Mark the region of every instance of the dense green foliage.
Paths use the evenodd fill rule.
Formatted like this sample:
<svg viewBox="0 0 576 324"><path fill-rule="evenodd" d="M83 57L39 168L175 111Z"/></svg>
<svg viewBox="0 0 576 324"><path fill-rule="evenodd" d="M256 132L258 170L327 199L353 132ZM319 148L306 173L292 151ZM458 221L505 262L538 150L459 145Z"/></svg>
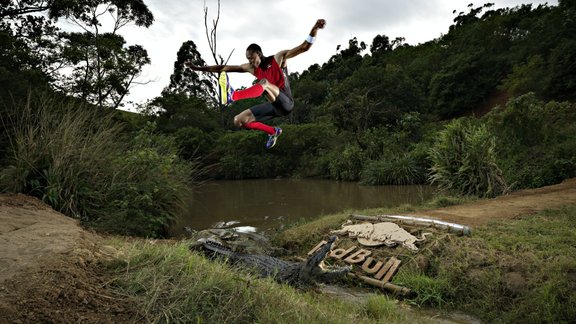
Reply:
<svg viewBox="0 0 576 324"><path fill-rule="evenodd" d="M510 184L517 188L534 188L561 181L576 176L576 104L567 102L546 102L538 100L532 93L509 101L505 106L496 108L483 119L496 139L497 154L504 176Z"/></svg>

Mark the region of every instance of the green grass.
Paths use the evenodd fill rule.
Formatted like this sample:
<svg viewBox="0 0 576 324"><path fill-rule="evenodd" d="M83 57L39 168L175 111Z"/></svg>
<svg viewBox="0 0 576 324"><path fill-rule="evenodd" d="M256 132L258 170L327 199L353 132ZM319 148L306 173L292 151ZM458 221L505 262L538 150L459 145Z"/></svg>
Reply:
<svg viewBox="0 0 576 324"><path fill-rule="evenodd" d="M219 262L210 261L202 256L189 251L185 242L170 244L151 244L143 241L129 242L120 240L115 242L121 252L120 256L113 260L103 261L101 266L114 273L116 278L110 285L142 307L141 312L143 322L164 323L352 323L377 323L383 320L394 323L402 322L408 316L403 314L393 301L382 295L370 297L365 303L349 303L309 291L303 291L265 279L254 277L248 273Z"/></svg>
<svg viewBox="0 0 576 324"><path fill-rule="evenodd" d="M442 257L438 270L442 276L458 287L457 295L460 299L462 309L481 315L488 320L500 319L509 322L524 322L536 320L540 322L565 322L576 317L576 279L574 275L576 267L576 236L573 231L576 226L576 207L572 206L560 209L544 211L536 215L513 221L509 220L496 222L478 230L474 238L458 242L458 246L451 246ZM507 277L512 273L521 277L523 282L520 287L514 288L509 285ZM465 255L476 254L472 262Z"/></svg>
<svg viewBox="0 0 576 324"><path fill-rule="evenodd" d="M397 304L397 301L387 295L375 294L376 295L369 296L366 302L366 311L368 315L382 321L388 322L393 321L404 321L408 318L407 314L400 309Z"/></svg>
<svg viewBox="0 0 576 324"><path fill-rule="evenodd" d="M475 230L473 237L457 237L447 243L441 253L432 257L435 267L430 272L431 277L452 287L443 297L450 305L488 321L517 322L566 322L576 317L576 236L574 232L576 225L576 206L570 206L555 210L549 210L517 220L501 220Z"/></svg>

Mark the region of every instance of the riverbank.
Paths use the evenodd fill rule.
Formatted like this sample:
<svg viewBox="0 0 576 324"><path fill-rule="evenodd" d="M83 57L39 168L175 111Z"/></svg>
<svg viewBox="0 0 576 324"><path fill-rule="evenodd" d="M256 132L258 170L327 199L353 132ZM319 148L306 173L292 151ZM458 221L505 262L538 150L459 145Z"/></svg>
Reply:
<svg viewBox="0 0 576 324"><path fill-rule="evenodd" d="M56 212L34 198L20 195L4 196L0 197L0 263L3 269L0 281L0 313L5 321L121 322L148 321L167 316L194 315L196 319L225 319L222 309L245 312L247 320L281 319L287 322L309 320L316 323L328 317L338 322L388 320L402 323L409 318L393 301L377 296L358 306L338 302L341 312L334 312L324 296L309 292L305 293L264 280L257 280L189 253L184 242L143 240L104 237L84 230L76 222ZM479 308L473 301L493 301L482 309L494 309L483 319L492 320L497 316L505 321L536 313L544 320L574 314L576 261L573 256L576 209L563 205L576 205L576 181L572 179L552 188L527 190L504 197L433 210L461 216L456 208L466 208L477 215L468 219L483 219L474 225L473 237L452 237L440 243L434 253L438 258L427 255L429 266L423 273L399 272L394 281L419 291L421 298L412 301L445 309L457 307L467 311ZM317 239L326 235L326 230L337 227L348 214L340 214L288 229L280 240L298 256L309 247L305 242L317 243ZM364 214L402 213L402 209L357 211ZM497 210L506 211L505 219L487 226L481 225L493 220ZM430 214L432 210L420 211L404 207L406 214ZM251 310L237 304L246 303L244 297L250 300ZM364 287L368 291L381 295L379 291ZM288 301L284 310L281 301Z"/></svg>

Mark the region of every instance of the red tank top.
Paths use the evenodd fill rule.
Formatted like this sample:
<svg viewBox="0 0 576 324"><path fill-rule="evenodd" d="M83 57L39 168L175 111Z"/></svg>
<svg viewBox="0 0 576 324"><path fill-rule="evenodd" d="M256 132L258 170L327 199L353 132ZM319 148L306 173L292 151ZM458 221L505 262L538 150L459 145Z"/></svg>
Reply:
<svg viewBox="0 0 576 324"><path fill-rule="evenodd" d="M280 89L285 90L285 80L284 75L282 70L272 55L271 57L264 58L267 63L264 67L264 70L262 67L263 64L255 69L254 72L255 77L259 80L266 79L271 83L275 85Z"/></svg>

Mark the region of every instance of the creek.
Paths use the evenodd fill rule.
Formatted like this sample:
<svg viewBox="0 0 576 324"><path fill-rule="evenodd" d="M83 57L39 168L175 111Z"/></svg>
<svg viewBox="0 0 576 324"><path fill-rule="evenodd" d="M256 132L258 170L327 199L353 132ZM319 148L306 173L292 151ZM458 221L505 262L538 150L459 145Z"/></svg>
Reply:
<svg viewBox="0 0 576 324"><path fill-rule="evenodd" d="M413 185L405 186L362 186L355 182L346 182L312 179L266 179L262 180L216 181L207 183L194 192L188 201L185 216L177 220L170 231L172 236L182 236L185 225L196 231L219 226L226 222L227 227L234 227L249 231L264 232L278 230L291 223L302 220L310 220L325 215L356 209L365 209L381 207L392 207L404 204L418 204L431 199L434 193L434 187Z"/></svg>

